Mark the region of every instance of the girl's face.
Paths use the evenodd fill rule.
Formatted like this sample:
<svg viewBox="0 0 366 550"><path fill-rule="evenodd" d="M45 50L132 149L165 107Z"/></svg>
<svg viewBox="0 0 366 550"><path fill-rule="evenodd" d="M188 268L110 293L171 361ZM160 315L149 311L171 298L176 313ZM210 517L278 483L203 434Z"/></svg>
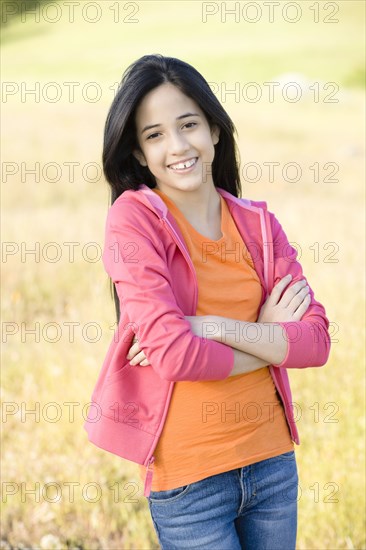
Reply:
<svg viewBox="0 0 366 550"><path fill-rule="evenodd" d="M136 123L137 140L141 150L135 150L133 153L142 166L147 166L156 179L157 187L169 196L174 196L177 191L195 191L205 186L213 186L211 167L215 152L214 146L219 140L219 127L214 127L211 131L207 120L203 112L195 101L182 93L177 87L170 83L164 83L151 91L144 97L136 111L135 123Z"/></svg>

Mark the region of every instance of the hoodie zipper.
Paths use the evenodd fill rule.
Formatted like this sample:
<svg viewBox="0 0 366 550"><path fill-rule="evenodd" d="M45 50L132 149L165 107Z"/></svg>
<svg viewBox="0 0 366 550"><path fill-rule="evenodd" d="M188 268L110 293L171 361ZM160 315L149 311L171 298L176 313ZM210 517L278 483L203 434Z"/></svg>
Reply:
<svg viewBox="0 0 366 550"><path fill-rule="evenodd" d="M292 425L289 418L286 406L286 402L284 398L284 395L280 386L279 381L277 381L277 377L273 374L275 366L274 368L271 364L270 369L269 369L275 386L281 398L286 419L290 432L291 438L297 443L299 443L298 438L294 434ZM268 289L268 284L272 279L272 274L270 273L268 255L264 255L264 264L267 263L264 266L265 280L267 275L267 295L265 298L265 301L270 293ZM267 229L266 219L266 214L264 211L263 216L263 220L261 223L262 236L266 239L268 238ZM267 240L263 240L263 242L270 242ZM260 215L261 218L261 212Z"/></svg>
<svg viewBox="0 0 366 550"><path fill-rule="evenodd" d="M162 217L161 220L181 251L189 265L195 283L194 286L194 295L193 299L194 311L194 315L197 309L198 293L198 283L196 274L193 263L184 244L175 230L166 217ZM156 442L148 457L148 461L146 467L146 471L144 487L144 496L148 497L150 494L153 476L153 466L155 459L153 453L157 445L164 423L168 410L169 402L166 406L165 412L162 418L158 433L156 435ZM171 396L174 382L171 383L170 398Z"/></svg>
<svg viewBox="0 0 366 550"><path fill-rule="evenodd" d="M298 437L295 437L292 425L289 418L282 390L279 385L274 375L272 375L272 378L275 386L281 398L283 405L285 415L289 428L292 440L293 439L298 445L299 443ZM271 374L273 369L277 367L270 366L270 370Z"/></svg>
<svg viewBox="0 0 366 550"><path fill-rule="evenodd" d="M144 496L148 497L150 495L152 482L153 474L153 465L155 458L154 456L150 456L148 463L146 467L146 471L144 489Z"/></svg>
<svg viewBox="0 0 366 550"><path fill-rule="evenodd" d="M193 304L194 302L194 316L197 309L198 289L198 283L195 269L186 247L167 218L160 218L170 233L182 252L191 270L193 278L195 282Z"/></svg>

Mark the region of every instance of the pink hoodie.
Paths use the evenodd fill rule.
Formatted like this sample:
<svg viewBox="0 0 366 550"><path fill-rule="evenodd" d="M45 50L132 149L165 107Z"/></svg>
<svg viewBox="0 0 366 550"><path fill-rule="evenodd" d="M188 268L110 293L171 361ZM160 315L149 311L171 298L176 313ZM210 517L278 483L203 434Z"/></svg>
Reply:
<svg viewBox="0 0 366 550"><path fill-rule="evenodd" d="M144 495L149 497L153 472L154 452L165 422L175 381L219 380L227 378L234 365L234 352L229 346L193 335L189 321L183 316L195 316L197 304L197 281L195 271L179 228L162 199L143 183L137 191L129 190L120 195L109 209L106 224L103 265L115 284L120 301L121 318L103 364L92 397L92 402L84 426L92 443L105 450L147 467ZM237 198L221 188L216 188L226 201L230 212L251 255L262 286L261 307L276 283L288 273L292 274L291 285L304 277L300 263L296 261L298 251L290 245L280 224L265 202ZM288 338L288 352L282 363L268 367L283 404L292 439L299 445L299 438L294 418L287 369L321 366L327 362L330 350L329 322L323 306L314 299L314 294L310 287L311 303L301 321L280 323ZM151 365L146 367L131 366L126 357L135 333Z"/></svg>

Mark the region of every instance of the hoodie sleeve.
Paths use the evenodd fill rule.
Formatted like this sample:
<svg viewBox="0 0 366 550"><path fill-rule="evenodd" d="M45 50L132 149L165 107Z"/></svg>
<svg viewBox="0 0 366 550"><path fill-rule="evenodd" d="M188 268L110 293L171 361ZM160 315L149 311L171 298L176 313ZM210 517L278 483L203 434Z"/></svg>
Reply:
<svg viewBox="0 0 366 550"><path fill-rule="evenodd" d="M191 330L191 326L184 316L193 314L189 312L184 313L178 305L173 291L171 278L166 259L166 252L160 238L161 226L158 218L152 220L150 215L135 205L114 203L108 212L105 233L105 242L102 259L105 269L115 284L120 301L120 308L137 328L137 334L142 348L152 367L163 380L177 381L218 380L227 378L234 365L234 352L229 346L196 336ZM140 222L144 215L144 224Z"/></svg>
<svg viewBox="0 0 366 550"><path fill-rule="evenodd" d="M302 267L297 260L297 250L291 246L281 225L272 212L268 212L270 217L273 242L274 280L273 285L277 284L289 272L292 276L291 284L285 288L288 288L301 279L306 279L311 299L310 305L300 321L288 322L280 322L288 342L287 355L281 363L273 366L287 368L298 368L322 366L327 362L330 351L330 336L328 330L329 324L324 307L315 299L313 290L303 273Z"/></svg>

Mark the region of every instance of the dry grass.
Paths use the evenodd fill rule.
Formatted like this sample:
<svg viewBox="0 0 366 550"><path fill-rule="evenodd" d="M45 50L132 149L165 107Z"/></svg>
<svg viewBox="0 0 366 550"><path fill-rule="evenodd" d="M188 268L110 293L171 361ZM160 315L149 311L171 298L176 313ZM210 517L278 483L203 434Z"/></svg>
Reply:
<svg viewBox="0 0 366 550"><path fill-rule="evenodd" d="M100 261L93 262L93 242L102 247L109 192L104 181L85 181L81 170L88 162L100 163L103 126L111 95L107 95L99 102L20 102L16 95L3 105L3 162L16 162L19 172L2 183L2 241L14 245L14 255L3 257L2 272L3 289L2 316L4 330L13 330L3 345L2 400L9 415L3 418L2 453L3 503L2 547L106 549L158 548L136 466L89 444L83 426L85 409L113 333L114 309L109 293L108 280ZM264 170L259 182L244 181L244 197L267 201L269 209L277 215L291 242L296 242L302 254L300 261L317 297L324 304L334 332L331 355L325 368L290 372L294 399L303 412L298 424L302 444L297 448L300 482L298 549L364 548L364 392L363 344L364 296L361 285L365 268L362 236L364 191L363 142L363 91L356 87L342 90L339 104L314 103L307 98L294 105L284 101L251 103L229 101L224 104L238 128L242 163L257 162ZM39 81L96 80L105 88L118 79L127 63L147 52L170 53L194 63L210 81L234 83L239 60L245 60L245 70L240 70L241 81L265 81L294 68L311 78L344 82L351 70L347 63L360 58L356 32L363 10L361 2L350 3L335 33L329 26L316 27L307 21L299 24L288 40L282 32L284 25L250 27L250 42L234 24L204 26L196 16L194 3L161 4L142 2L139 25L116 27L103 21L92 27L77 21L71 27L62 21L54 26L13 26L3 50L4 80ZM56 183L28 176L22 182L20 162L27 164L57 162L61 168L61 177ZM316 184L310 167L334 161L339 167L336 184L321 180ZM298 162L304 174L299 182L291 184L282 175L282 168L288 162ZM308 72L309 25L316 36L317 57L312 58L312 72ZM262 163L275 161L281 164L274 182L270 184ZM330 46L340 53L338 66L328 66ZM100 326L100 338L93 343L94 331L85 332L89 322ZM237 39L236 46L215 38L219 32ZM77 162L74 181L70 181L66 162ZM39 245L40 256L25 255L25 251ZM129 45L134 33L139 36L132 53ZM39 326L39 339L25 330ZM70 242L75 243L75 261L70 258ZM98 484L102 494L96 499L92 484ZM335 243L334 264L327 243ZM75 322L74 339L70 338L69 322ZM344 58L345 36L350 57ZM70 498L70 483L74 482L74 499ZM177 20L183 37L176 37ZM57 247L60 259L51 262ZM73 419L68 404L75 403ZM295 34L298 38L287 58ZM24 496L24 488L37 491ZM247 42L254 59L248 59ZM198 43L206 46L197 54ZM25 412L36 407L36 415Z"/></svg>

